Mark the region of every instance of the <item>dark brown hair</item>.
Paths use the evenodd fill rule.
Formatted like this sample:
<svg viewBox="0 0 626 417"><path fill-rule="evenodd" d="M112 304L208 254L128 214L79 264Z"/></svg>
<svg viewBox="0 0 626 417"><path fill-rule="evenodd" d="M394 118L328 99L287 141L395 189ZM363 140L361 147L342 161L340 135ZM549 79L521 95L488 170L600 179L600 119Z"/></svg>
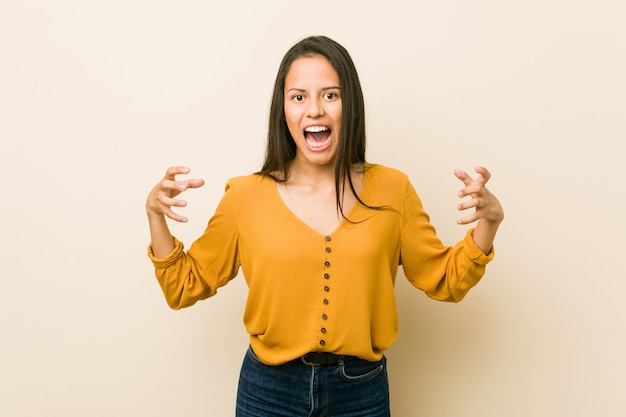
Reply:
<svg viewBox="0 0 626 417"><path fill-rule="evenodd" d="M283 58L276 77L270 109L267 145L265 161L259 174L271 176L275 181L287 181L289 177L289 164L296 154L296 144L288 129L284 112L284 97L285 79L292 63L299 58L319 56L324 57L337 72L340 84L342 105L342 122L335 164L335 184L337 207L344 218L342 203L346 179L352 193L360 204L367 205L361 201L354 187L351 174L355 167L364 167L366 138L365 127L365 109L362 91L357 71L348 51L337 42L325 36L311 36L300 41L290 48ZM273 174L280 172L280 176Z"/></svg>

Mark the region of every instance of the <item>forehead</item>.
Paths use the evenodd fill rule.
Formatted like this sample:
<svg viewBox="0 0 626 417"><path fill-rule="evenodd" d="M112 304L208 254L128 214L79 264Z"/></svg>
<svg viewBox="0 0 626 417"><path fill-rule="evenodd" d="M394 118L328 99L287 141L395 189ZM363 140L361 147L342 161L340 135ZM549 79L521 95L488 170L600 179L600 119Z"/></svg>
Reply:
<svg viewBox="0 0 626 417"><path fill-rule="evenodd" d="M325 57L319 56L302 57L293 61L286 76L285 83L285 88L296 87L304 87L308 85L323 84L326 86L339 86L339 76L331 64Z"/></svg>

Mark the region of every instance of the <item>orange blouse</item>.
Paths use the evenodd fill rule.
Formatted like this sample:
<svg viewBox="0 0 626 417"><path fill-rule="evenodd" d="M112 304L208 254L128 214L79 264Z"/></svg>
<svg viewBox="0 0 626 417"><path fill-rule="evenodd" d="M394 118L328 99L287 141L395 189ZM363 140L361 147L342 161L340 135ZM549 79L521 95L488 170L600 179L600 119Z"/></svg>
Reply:
<svg viewBox="0 0 626 417"><path fill-rule="evenodd" d="M292 213L283 202L271 178L255 174L229 180L223 197L203 234L185 251L182 243L175 238L175 250L164 259L155 259L150 246L147 252L155 267L155 272L169 306L174 309L186 307L216 294L217 290L238 275L240 266L249 288L244 318L252 347L259 358L269 365L281 364L312 351L322 351L355 356L372 361L379 360L396 339L398 326L394 287L397 270L400 263L408 280L435 300L459 302L480 279L494 252L485 255L472 240L472 229L454 246L444 246L437 236L415 190L405 174L382 165L367 165L360 197L365 203L382 209L369 209L357 203L333 234L325 236L313 230Z"/></svg>

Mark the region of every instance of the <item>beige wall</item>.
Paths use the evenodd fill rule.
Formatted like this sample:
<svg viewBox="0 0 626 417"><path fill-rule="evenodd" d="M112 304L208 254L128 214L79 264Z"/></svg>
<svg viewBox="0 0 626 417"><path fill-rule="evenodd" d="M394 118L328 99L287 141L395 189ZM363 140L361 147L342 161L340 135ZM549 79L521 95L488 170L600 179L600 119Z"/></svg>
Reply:
<svg viewBox="0 0 626 417"><path fill-rule="evenodd" d="M494 172L491 187L504 204L507 216L496 242L497 255L480 285L458 306L433 302L398 277L401 335L389 353L394 415L439 417L626 416L625 306L622 301L625 288L624 142L626 134L626 3L622 0L574 1L395 1L239 2L118 0L114 1L9 1L0 2L0 95L1 263L0 416L232 416L239 365L247 343L241 320L246 291L241 277L220 291L218 297L177 313L167 308L145 253L148 237L144 208L145 196L170 164L186 164L208 184L188 195L190 224L173 226L174 233L188 244L201 233L229 177L256 171L262 162L269 97L278 63L286 49L306 34L327 34L347 46L361 74L367 101L370 160L400 168L411 177L443 240L451 244L462 237L465 229L455 225L457 182L452 169L484 164Z"/></svg>

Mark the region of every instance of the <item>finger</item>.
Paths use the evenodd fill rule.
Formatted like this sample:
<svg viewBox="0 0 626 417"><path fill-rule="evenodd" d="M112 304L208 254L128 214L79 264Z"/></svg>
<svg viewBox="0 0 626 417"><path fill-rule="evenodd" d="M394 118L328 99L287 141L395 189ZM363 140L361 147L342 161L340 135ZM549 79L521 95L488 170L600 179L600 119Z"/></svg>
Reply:
<svg viewBox="0 0 626 417"><path fill-rule="evenodd" d="M478 199L474 198L469 200L468 200L458 204L457 207L458 210L461 211L473 208L478 208L480 203Z"/></svg>
<svg viewBox="0 0 626 417"><path fill-rule="evenodd" d="M167 178L171 180L174 180L176 175L184 174L188 174L190 171L189 167L183 166L172 166L174 167L169 167L166 171L165 178Z"/></svg>
<svg viewBox="0 0 626 417"><path fill-rule="evenodd" d="M483 211L480 205L480 201L477 199L473 199L462 203L457 206L458 211L464 211L470 209L475 209L470 215L464 218L457 220L457 224L467 224L472 223L480 219L483 215Z"/></svg>
<svg viewBox="0 0 626 417"><path fill-rule="evenodd" d="M476 209L470 216L457 220L457 224L463 225L472 223L480 219L482 216L481 200L478 198L473 198L460 203L456 206L459 211L464 211L470 209Z"/></svg>
<svg viewBox="0 0 626 417"><path fill-rule="evenodd" d="M481 166L477 166L476 168L475 166L475 172L479 174L475 181L480 184L484 185L488 182L491 177L491 174L486 168Z"/></svg>
<svg viewBox="0 0 626 417"><path fill-rule="evenodd" d="M470 196L474 198L484 197L485 195L489 195L488 189L483 185L475 181L470 185L461 190L458 194L459 198L464 198L462 197Z"/></svg>
<svg viewBox="0 0 626 417"><path fill-rule="evenodd" d="M204 186L204 180L200 179L190 179L192 180L175 181L163 180L162 185L163 190L169 197L173 198L185 191L192 188L198 188Z"/></svg>
<svg viewBox="0 0 626 417"><path fill-rule="evenodd" d="M166 196L169 198L175 197L187 188L185 185L181 186L181 184L171 179L163 178L159 184L157 189L158 193L157 200L161 201L162 196Z"/></svg>
<svg viewBox="0 0 626 417"><path fill-rule="evenodd" d="M172 210L172 207L186 207L188 203L184 200L174 199L163 196L158 200L161 206L161 210L163 214L173 220L180 222L186 222L188 221L187 217L178 214Z"/></svg>
<svg viewBox="0 0 626 417"><path fill-rule="evenodd" d="M455 169L454 172L455 176L465 184L466 186L472 184L473 180L469 175L468 173L459 169Z"/></svg>
<svg viewBox="0 0 626 417"><path fill-rule="evenodd" d="M474 199L481 198L486 190L486 188L478 184L474 183L473 182L470 186L466 187L459 191L457 196L460 198L471 197Z"/></svg>
<svg viewBox="0 0 626 417"><path fill-rule="evenodd" d="M457 220L457 224L461 225L465 225L470 224L477 221L480 217L476 214L478 213L474 213L474 214L468 217L460 219Z"/></svg>
<svg viewBox="0 0 626 417"><path fill-rule="evenodd" d="M163 207L163 211L164 211L169 208L174 206L179 207L184 207L188 206L186 200L182 200L171 198L165 195L161 195L163 196L158 197L158 201Z"/></svg>
<svg viewBox="0 0 626 417"><path fill-rule="evenodd" d="M179 186L180 189L197 188L201 187L205 184L203 179L191 179L187 180L178 182Z"/></svg>
<svg viewBox="0 0 626 417"><path fill-rule="evenodd" d="M168 208L168 209L163 211L164 215L171 219L175 221L184 223L188 222L188 221L187 217L179 215L170 209Z"/></svg>

